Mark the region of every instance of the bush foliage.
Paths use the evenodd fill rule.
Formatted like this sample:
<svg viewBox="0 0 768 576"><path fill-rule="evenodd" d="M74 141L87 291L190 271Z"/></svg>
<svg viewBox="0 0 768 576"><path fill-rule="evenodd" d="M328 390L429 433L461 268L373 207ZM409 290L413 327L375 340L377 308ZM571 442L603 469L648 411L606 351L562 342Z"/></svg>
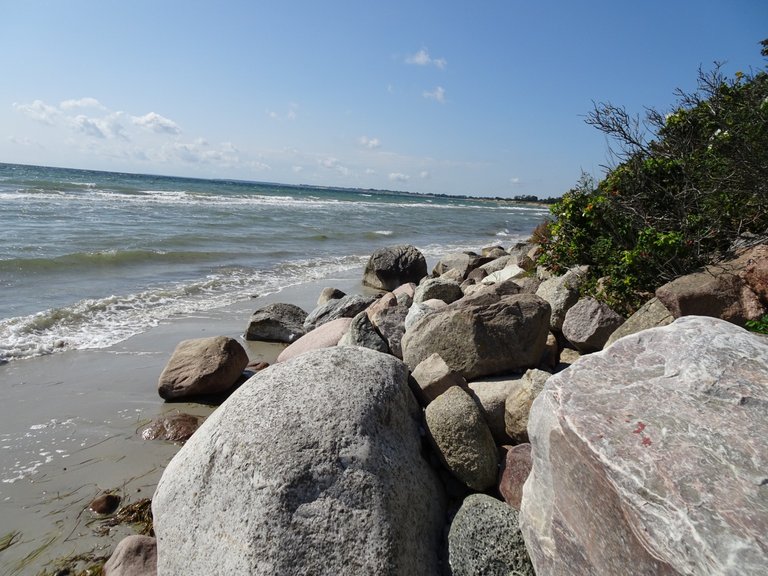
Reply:
<svg viewBox="0 0 768 576"><path fill-rule="evenodd" d="M642 119L612 104L598 103L588 115L586 121L611 137L617 146L611 150L618 162L599 183L584 174L576 186L550 208L555 219L549 223L540 262L557 272L578 264L589 264L596 293L596 278L603 278L598 296L625 314L634 310L658 286L709 263L729 257L735 248L768 241L768 74L764 70L725 77L718 63L711 72L699 70L697 90L693 93L677 92L678 102L668 115L649 108ZM764 40L762 54L768 57L768 40Z"/></svg>

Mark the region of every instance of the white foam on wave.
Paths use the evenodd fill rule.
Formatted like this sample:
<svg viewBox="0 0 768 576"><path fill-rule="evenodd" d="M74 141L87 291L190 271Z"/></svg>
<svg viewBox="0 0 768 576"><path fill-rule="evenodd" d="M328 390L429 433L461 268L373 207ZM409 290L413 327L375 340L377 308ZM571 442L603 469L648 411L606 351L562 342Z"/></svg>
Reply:
<svg viewBox="0 0 768 576"><path fill-rule="evenodd" d="M99 299L85 299L66 307L46 310L35 314L0 321L0 361L28 358L71 349L95 349L108 347L147 330L176 315L184 315L219 308L250 297L252 293L268 294L288 286L311 281L361 265L365 261L362 256L311 259L285 262L270 270L256 270L241 268L230 268L194 282L149 289L136 294L114 295Z"/></svg>

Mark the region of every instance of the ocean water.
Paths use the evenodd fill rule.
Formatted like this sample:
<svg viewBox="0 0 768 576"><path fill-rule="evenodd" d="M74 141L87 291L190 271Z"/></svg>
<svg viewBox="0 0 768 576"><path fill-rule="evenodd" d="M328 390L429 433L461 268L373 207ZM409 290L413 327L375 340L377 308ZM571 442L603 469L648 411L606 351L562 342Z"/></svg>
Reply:
<svg viewBox="0 0 768 576"><path fill-rule="evenodd" d="M73 349L103 348L147 330L168 319L218 307L361 266L376 248L410 242L432 260L451 252L497 244L507 246L525 238L548 213L547 208L506 202L412 195L384 192L218 180L209 180L0 164L0 363Z"/></svg>

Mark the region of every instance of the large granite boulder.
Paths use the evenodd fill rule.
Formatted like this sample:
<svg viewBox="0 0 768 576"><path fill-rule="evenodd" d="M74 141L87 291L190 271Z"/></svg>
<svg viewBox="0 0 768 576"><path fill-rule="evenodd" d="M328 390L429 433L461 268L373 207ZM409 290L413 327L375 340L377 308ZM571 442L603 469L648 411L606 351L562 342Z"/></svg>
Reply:
<svg viewBox="0 0 768 576"><path fill-rule="evenodd" d="M303 324L307 316L307 312L295 305L286 303L272 303L254 312L250 319L245 335L246 340L290 343L304 335L305 331Z"/></svg>
<svg viewBox="0 0 768 576"><path fill-rule="evenodd" d="M233 387L248 364L248 356L241 344L232 338L221 336L186 340L179 343L158 379L158 393L163 399L170 400L199 396L215 395L225 392Z"/></svg>
<svg viewBox="0 0 768 576"><path fill-rule="evenodd" d="M590 353L602 349L611 334L624 323L624 318L613 310L606 304L590 297L580 299L573 307L568 310L562 326L562 334L580 353Z"/></svg>
<svg viewBox="0 0 768 576"><path fill-rule="evenodd" d="M718 319L687 316L671 324L627 336L601 352L580 359L568 369L551 377L532 407L528 429L532 447L533 469L524 487L521 515L522 530L537 573L556 575L676 574L716 574L763 575L768 565L768 506L765 456L768 452L768 339Z"/></svg>
<svg viewBox="0 0 768 576"><path fill-rule="evenodd" d="M139 535L131 535L122 539L118 544L103 568L103 576L155 576L157 572L157 550L156 539L152 537Z"/></svg>
<svg viewBox="0 0 768 576"><path fill-rule="evenodd" d="M311 352L258 373L217 409L170 462L159 483L153 501L154 525L158 540L158 573L197 576L216 574L420 575L438 573L438 551L444 520L442 488L428 464L422 459L420 431L421 413L408 388L406 366L394 357L362 348L340 347Z"/></svg>
<svg viewBox="0 0 768 576"><path fill-rule="evenodd" d="M411 245L400 245L376 250L370 257L365 267L362 284L381 290L391 291L403 284L412 282L418 284L421 279L427 275L427 267L426 260L421 252L415 247Z"/></svg>
<svg viewBox="0 0 768 576"><path fill-rule="evenodd" d="M346 295L339 299L331 299L308 314L303 323L304 330L308 332L326 323L339 318L353 318L358 314L370 306L377 299L372 296L355 295Z"/></svg>
<svg viewBox="0 0 768 576"><path fill-rule="evenodd" d="M412 369L433 353L438 353L452 369L458 372L468 380L482 376L498 374L537 366L542 356L549 328L550 308L546 301L533 295L520 295L507 296L486 295L468 300L465 298L423 317L406 330L402 343L404 360Z"/></svg>
<svg viewBox="0 0 768 576"><path fill-rule="evenodd" d="M453 576L535 576L520 530L517 510L490 496L483 494L472 494L465 499L453 520L448 536L449 552L449 561Z"/></svg>
<svg viewBox="0 0 768 576"><path fill-rule="evenodd" d="M425 415L428 432L441 460L452 474L470 488L480 491L487 489L496 483L498 466L498 457L495 443L489 428L478 407L466 391L458 386L453 386L430 403L426 408Z"/></svg>
<svg viewBox="0 0 768 576"><path fill-rule="evenodd" d="M605 343L606 347L622 337L647 329L667 325L672 322L674 318L667 308L655 297L644 304L613 332Z"/></svg>

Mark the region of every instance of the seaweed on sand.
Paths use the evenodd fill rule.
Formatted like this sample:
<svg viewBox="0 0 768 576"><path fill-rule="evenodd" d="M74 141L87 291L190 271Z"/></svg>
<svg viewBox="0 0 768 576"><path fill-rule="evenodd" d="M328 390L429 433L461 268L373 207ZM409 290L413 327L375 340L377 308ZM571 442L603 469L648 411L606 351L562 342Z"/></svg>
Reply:
<svg viewBox="0 0 768 576"><path fill-rule="evenodd" d="M103 572L103 567L109 557L105 556L98 556L91 552L58 559L53 564L53 568L39 573L38 576L102 576Z"/></svg>
<svg viewBox="0 0 768 576"><path fill-rule="evenodd" d="M145 498L122 507L111 517L101 522L99 531L108 532L110 528L122 524L132 524L136 533L149 536L154 536L153 521L151 506L151 499Z"/></svg>
<svg viewBox="0 0 768 576"><path fill-rule="evenodd" d="M5 550L14 544L19 540L21 536L21 532L17 531L12 531L0 537L0 552Z"/></svg>

